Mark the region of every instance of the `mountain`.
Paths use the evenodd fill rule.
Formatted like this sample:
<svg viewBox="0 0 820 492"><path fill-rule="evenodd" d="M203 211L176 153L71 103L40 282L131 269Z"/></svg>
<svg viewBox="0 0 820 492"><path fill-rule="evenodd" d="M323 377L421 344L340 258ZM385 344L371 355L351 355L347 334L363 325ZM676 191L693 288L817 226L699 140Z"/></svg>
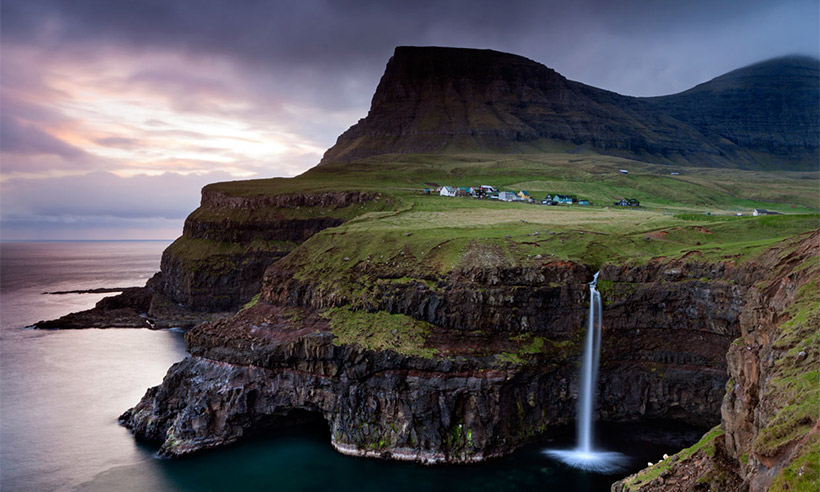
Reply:
<svg viewBox="0 0 820 492"><path fill-rule="evenodd" d="M679 94L649 99L659 108L679 120L694 126L705 134L717 134L744 148L779 156L814 156L816 162L818 143L818 108L820 104L820 61L809 57L792 56L773 59L730 72Z"/></svg>
<svg viewBox="0 0 820 492"><path fill-rule="evenodd" d="M571 81L543 65L520 56L487 50L429 47L397 47L376 90L368 115L340 136L335 145L326 152L320 164L352 161L380 154L398 153L501 152L591 152L626 157L652 162L755 169L816 169L818 160L818 93L820 74L817 60L794 57L774 60L735 71L677 95L652 98L629 97Z"/></svg>

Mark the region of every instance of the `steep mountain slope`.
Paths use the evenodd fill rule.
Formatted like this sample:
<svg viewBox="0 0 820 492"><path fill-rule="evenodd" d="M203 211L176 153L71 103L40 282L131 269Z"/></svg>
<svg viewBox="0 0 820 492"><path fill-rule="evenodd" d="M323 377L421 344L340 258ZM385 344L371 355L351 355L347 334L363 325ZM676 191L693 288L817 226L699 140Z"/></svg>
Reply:
<svg viewBox="0 0 820 492"><path fill-rule="evenodd" d="M774 157L774 162L817 156L820 123L817 109L820 105L820 61L809 57L792 56L770 60L733 71L679 94L649 99L665 112L707 133L717 134L735 144L757 152L767 153Z"/></svg>
<svg viewBox="0 0 820 492"><path fill-rule="evenodd" d="M346 162L386 153L432 153L474 151L515 152L587 151L636 158L650 162L685 163L702 166L754 168L771 167L774 161L783 169L815 169L817 161L818 107L811 102L812 73L819 73L807 60L790 64L768 64L764 70L755 70L755 90L749 95L735 93L743 90L744 69L725 76L734 81L734 97L722 97L722 83L710 86L722 106L699 94L674 96L669 99L627 97L571 81L547 67L523 57L487 50L428 47L397 47L375 92L369 114L339 137L337 142L324 156L321 163ZM777 91L780 103L761 96L767 80L795 80L793 84ZM696 114L702 98L716 108L705 115ZM733 114L751 115L732 125ZM778 137L766 140L766 131L778 132Z"/></svg>

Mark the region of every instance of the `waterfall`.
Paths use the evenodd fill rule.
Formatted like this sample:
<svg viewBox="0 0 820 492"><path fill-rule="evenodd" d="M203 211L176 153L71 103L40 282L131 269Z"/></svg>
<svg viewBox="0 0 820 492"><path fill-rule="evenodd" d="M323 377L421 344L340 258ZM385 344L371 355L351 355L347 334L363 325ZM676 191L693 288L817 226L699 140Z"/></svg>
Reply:
<svg viewBox="0 0 820 492"><path fill-rule="evenodd" d="M594 448L594 413L602 333L602 301L597 286L599 272L597 272L589 284L590 299L587 320L587 328L580 372L580 379L576 419L577 447L569 450L544 450L545 454L564 463L577 468L603 473L610 473L620 469L626 461L626 456L616 452L599 451Z"/></svg>
<svg viewBox="0 0 820 492"><path fill-rule="evenodd" d="M590 297L586 338L581 371L581 382L579 390L578 407L576 424L577 428L577 445L580 450L586 452L592 452L594 422L593 417L594 412L598 370L600 357L602 314L601 297L597 287L598 272L594 276L593 281L589 283Z"/></svg>

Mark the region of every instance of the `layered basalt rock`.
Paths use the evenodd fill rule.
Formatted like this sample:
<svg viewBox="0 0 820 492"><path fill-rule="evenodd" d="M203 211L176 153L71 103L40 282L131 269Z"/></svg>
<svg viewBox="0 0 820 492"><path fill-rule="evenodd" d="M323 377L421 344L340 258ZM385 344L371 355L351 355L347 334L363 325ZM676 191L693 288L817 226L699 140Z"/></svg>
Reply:
<svg viewBox="0 0 820 492"><path fill-rule="evenodd" d="M658 417L679 419L703 427L714 425L723 397L726 378L724 361L727 348L738 335L738 324L749 285L761 276L753 265L737 266L732 262L707 263L691 260L655 261L636 267L605 266L600 275L599 285L604 301L604 334L600 381L599 412L603 419Z"/></svg>
<svg viewBox="0 0 820 492"><path fill-rule="evenodd" d="M189 328L206 321L231 315L260 292L263 275L268 266L285 256L297 246L320 231L343 224L351 214L347 211L379 200L379 194L353 191L277 195L266 189L254 194L230 194L221 189L226 184L214 184L203 188L200 207L186 218L182 236L163 252L159 271L142 287L128 288L121 294L103 299L93 309L71 314L56 320L40 321L34 326L45 329L126 327L157 328L181 327ZM250 180L241 185L254 184Z"/></svg>
<svg viewBox="0 0 820 492"><path fill-rule="evenodd" d="M405 281L395 280L412 278L412 273L393 269L383 272L379 265L363 265L353 269L350 275L374 287L367 295L354 299L324 288L322 279L300 279L293 265L274 264L266 273L261 297L271 303L300 306L318 310L335 306L350 304L360 308L407 315L440 327L461 332L480 331L491 333L547 333L551 336L567 337L581 328L585 311L582 304L587 293L586 283L594 273L589 267L571 262L558 262L537 267L476 268L456 272L444 278L431 277Z"/></svg>
<svg viewBox="0 0 820 492"><path fill-rule="evenodd" d="M792 251L781 251L771 259L772 266L764 282L751 289L748 301L741 318L741 339L730 347L727 355L728 371L731 382L722 406L722 427L725 432L724 444L727 455L733 458L733 469L751 491L765 491L778 476L780 481L798 480L804 474L799 465L792 471L793 477L783 478L782 472L803 455L820 452L820 409L818 403L820 364L820 307L817 281L820 269L806 261L820 257L820 232L816 232L802 239ZM807 466L817 466L810 457L804 459ZM789 309L799 300L801 305L796 309Z"/></svg>
<svg viewBox="0 0 820 492"><path fill-rule="evenodd" d="M613 491L719 490L723 491L808 490L816 488L818 481L817 456L820 451L820 411L818 404L820 369L820 299L817 294L820 271L815 260L820 254L820 233L814 232L789 240L758 258L755 282L746 290L743 308L738 319L739 337L731 344L726 354L729 378L722 404L720 426L698 443L699 450L683 459L674 459L659 473L651 468L614 484Z"/></svg>
<svg viewBox="0 0 820 492"><path fill-rule="evenodd" d="M346 219L332 216L334 211L374 201L375 194L355 192L335 192L288 195L230 195L214 185L203 188L201 206L186 219L182 236L163 253L161 263L161 284L158 290L171 301L197 311L224 311L237 309L259 292L264 271L272 263L321 230L343 224Z"/></svg>
<svg viewBox="0 0 820 492"><path fill-rule="evenodd" d="M577 363L580 353L591 268L565 261L529 267L474 269L436 281L381 282L373 269L367 281L386 288L368 298L367 310L389 312L431 324L422 341L430 356L410 355L399 350L367 348L367 332L379 327L361 326L362 343L340 343L331 316L321 316L323 308L365 309L320 288L320 283L301 280L277 263L268 270L260 304L227 320L201 325L186 335L191 356L171 369L160 387L150 389L141 402L123 415L122 421L138 435L162 442L161 454L172 456L233 442L301 411L321 415L329 426L334 446L344 453L428 462L466 462L508 453L526 441L572 419L577 395ZM641 267L604 266L600 277L611 284L605 296L604 327L599 418L614 421L634 421L646 418L670 418L705 426L716 424L726 379L724 354L737 332L737 318L743 307L746 285L736 286L733 279L754 279L753 267L738 268L729 263L659 262ZM715 309L699 309L696 300L714 300ZM647 306L647 298L660 303ZM731 271L728 280L717 279Z"/></svg>
<svg viewBox="0 0 820 492"><path fill-rule="evenodd" d="M244 436L282 421L297 411L320 414L327 421L334 446L342 453L419 461L424 463L477 461L506 453L545 428L545 422L564 423L572 413L573 397L567 383L572 369L564 364L547 371L521 370L495 360L494 356L461 353L459 344L449 345L445 335L432 345L451 356L430 358L410 357L388 351L375 352L351 345L335 346L328 322L303 309L283 308L261 303L229 320L199 326L186 336L192 355L171 368L162 385L149 390L139 405L122 415L122 422L140 436L161 441L160 455L175 456L232 442ZM478 335L477 345L487 346L507 343Z"/></svg>

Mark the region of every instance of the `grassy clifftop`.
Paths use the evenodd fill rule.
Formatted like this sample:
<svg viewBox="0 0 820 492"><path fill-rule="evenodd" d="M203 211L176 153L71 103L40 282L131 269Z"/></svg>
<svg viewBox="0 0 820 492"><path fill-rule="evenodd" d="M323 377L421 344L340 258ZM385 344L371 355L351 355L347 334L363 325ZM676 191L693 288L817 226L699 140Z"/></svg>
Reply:
<svg viewBox="0 0 820 492"><path fill-rule="evenodd" d="M208 190L233 197L291 196L346 191L366 192L373 200L338 209L314 207L266 208L252 210L202 208L190 216L193 220L238 222L277 218L291 220L335 218L346 223L319 232L305 242L284 259L303 278L320 279L325 287L351 298L361 295L363 270L376 269L383 275L433 280L476 266L512 267L542 262L570 260L590 265L643 262L657 256L673 258L694 254L706 260L742 260L784 239L820 226L816 190L819 174L800 172L771 173L697 168L675 168L598 155L508 155L466 154L457 156L406 155L380 156L353 163L323 165L295 178L229 182L210 185ZM515 192L526 189L538 201L548 193L572 194L591 201L592 206L552 206L438 196L434 190L427 196L422 191L432 185L475 186L484 184ZM621 196L641 200L639 209L612 206ZM780 211L783 215L751 217L752 208Z"/></svg>
<svg viewBox="0 0 820 492"><path fill-rule="evenodd" d="M607 205L624 196L640 200L645 207L682 209L701 212L735 210L750 212L752 208L764 208L781 212L816 211L820 206L816 191L820 175L816 172L765 172L656 165L619 158L592 154L539 154L523 155L460 154L456 155L395 155L379 156L352 163L323 165L295 178L279 178L218 183L209 186L233 196L312 193L348 190L372 191L403 195L415 195L429 182L453 186L472 186L485 184L516 191L525 189L538 198L547 193L575 194L599 205ZM628 170L629 174L619 173L620 168Z"/></svg>

